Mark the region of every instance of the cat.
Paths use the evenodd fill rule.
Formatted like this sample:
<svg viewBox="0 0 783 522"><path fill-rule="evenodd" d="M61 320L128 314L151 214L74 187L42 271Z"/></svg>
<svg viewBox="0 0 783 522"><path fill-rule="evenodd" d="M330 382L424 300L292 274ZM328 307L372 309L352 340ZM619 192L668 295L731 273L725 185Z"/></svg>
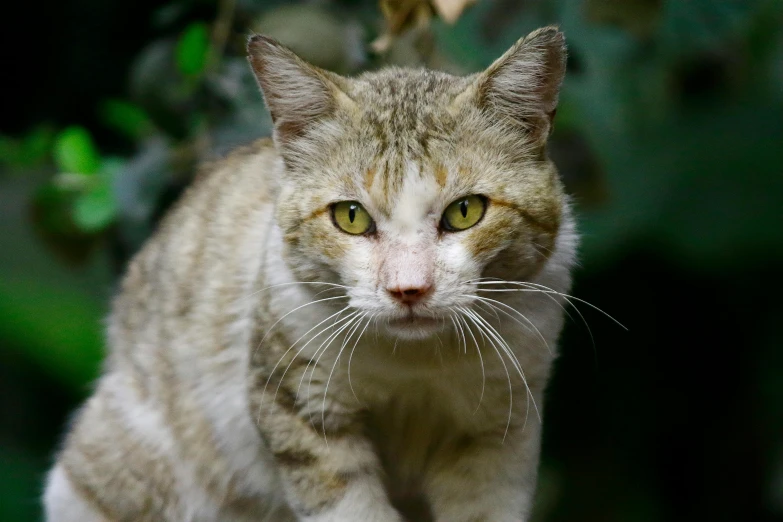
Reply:
<svg viewBox="0 0 783 522"><path fill-rule="evenodd" d="M464 78L427 70L388 68L349 79L314 67L271 39L257 34L248 41L248 57L275 125L273 136L240 149L205 167L126 270L108 322L108 358L93 395L77 414L48 478L43 502L49 522L138 521L236 521L395 522L406 520L449 522L518 522L528 520L537 479L543 395L560 330L578 239L567 196L546 149L565 68L566 47L562 32L547 26L520 40L485 71Z"/></svg>

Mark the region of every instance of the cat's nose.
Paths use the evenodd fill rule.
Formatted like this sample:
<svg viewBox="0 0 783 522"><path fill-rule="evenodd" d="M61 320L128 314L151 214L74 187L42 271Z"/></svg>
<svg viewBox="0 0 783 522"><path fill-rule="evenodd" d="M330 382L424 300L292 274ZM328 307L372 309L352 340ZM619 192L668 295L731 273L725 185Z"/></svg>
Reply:
<svg viewBox="0 0 783 522"><path fill-rule="evenodd" d="M395 286L387 288L388 293L396 300L402 303L412 305L424 299L432 290L432 285L427 283L422 283L415 286L409 286L405 287Z"/></svg>

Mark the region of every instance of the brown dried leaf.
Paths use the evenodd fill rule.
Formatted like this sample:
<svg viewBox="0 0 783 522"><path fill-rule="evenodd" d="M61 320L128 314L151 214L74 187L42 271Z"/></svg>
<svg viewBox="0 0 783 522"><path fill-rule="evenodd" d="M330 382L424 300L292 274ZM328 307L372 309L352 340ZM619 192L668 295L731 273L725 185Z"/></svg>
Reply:
<svg viewBox="0 0 783 522"><path fill-rule="evenodd" d="M436 12L449 24L456 22L467 7L477 2L477 0L379 0L379 6L386 22L386 30L371 45L374 51L378 53L386 53L393 44L396 38L410 30L424 32L429 28L433 16Z"/></svg>
<svg viewBox="0 0 783 522"><path fill-rule="evenodd" d="M464 10L469 6L477 2L477 0L431 0L436 10L443 20L450 24L455 23L459 18Z"/></svg>
<svg viewBox="0 0 783 522"><path fill-rule="evenodd" d="M390 48L396 37L411 29L422 30L428 28L434 12L428 0L380 0L379 5L386 22L386 31L370 44L374 50L379 53L385 52Z"/></svg>
<svg viewBox="0 0 783 522"><path fill-rule="evenodd" d="M428 22L431 16L431 12L428 0L379 0L379 7L386 21L387 31L393 35L397 35L419 24L424 13L428 12L426 16Z"/></svg>

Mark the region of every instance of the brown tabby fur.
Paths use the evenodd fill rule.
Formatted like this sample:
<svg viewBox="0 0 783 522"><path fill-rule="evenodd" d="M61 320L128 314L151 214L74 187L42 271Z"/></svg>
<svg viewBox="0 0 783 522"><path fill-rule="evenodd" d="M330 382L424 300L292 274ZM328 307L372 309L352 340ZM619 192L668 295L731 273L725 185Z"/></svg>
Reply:
<svg viewBox="0 0 783 522"><path fill-rule="evenodd" d="M278 520L393 522L402 520L401 514L444 522L507 522L525 520L531 508L538 458L540 405L562 320L561 296L541 291L486 294L509 308L489 313L466 299L481 292L475 277L531 282L562 293L568 291L576 241L571 215L556 170L545 152L565 63L564 36L554 28L545 28L520 41L485 72L464 79L433 71L390 68L349 80L308 65L267 37L251 38L249 55L275 124L275 140L263 139L207 166L128 268L108 321L109 356L102 379L71 427L45 493L49 521ZM443 320L447 327L421 337L390 334L377 319L399 314L383 289L386 272L397 278L431 276L435 289L420 311ZM474 228L451 234L437 228L444 206L467 194L483 194L488 200L485 216ZM340 232L331 220L330 205L339 200L360 200L379 226L375 236L359 237ZM361 318L321 352L326 334L298 352L312 328L336 323L345 304ZM520 364L520 372L476 321L496 321L496 329ZM481 315L472 322L449 323L442 310L457 303ZM524 314L535 331L509 312ZM422 220L400 224L420 211Z"/></svg>

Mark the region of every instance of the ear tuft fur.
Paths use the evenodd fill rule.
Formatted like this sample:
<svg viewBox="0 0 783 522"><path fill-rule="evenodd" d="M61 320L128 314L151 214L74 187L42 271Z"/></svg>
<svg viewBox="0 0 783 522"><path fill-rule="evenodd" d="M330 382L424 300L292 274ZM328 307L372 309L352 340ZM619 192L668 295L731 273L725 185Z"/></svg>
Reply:
<svg viewBox="0 0 783 522"><path fill-rule="evenodd" d="M549 26L538 30L521 39L483 73L478 76L478 102L481 107L493 111L516 127L524 129L534 143L543 143L549 134L557 105L559 92L566 68L566 47L564 35L556 26Z"/></svg>
<svg viewBox="0 0 783 522"><path fill-rule="evenodd" d="M249 61L254 72L275 126L275 139L282 145L302 136L311 123L330 114L335 106L334 92L337 87L330 80L327 73L301 59L288 49L273 39L263 35L254 35L249 38L247 49Z"/></svg>

